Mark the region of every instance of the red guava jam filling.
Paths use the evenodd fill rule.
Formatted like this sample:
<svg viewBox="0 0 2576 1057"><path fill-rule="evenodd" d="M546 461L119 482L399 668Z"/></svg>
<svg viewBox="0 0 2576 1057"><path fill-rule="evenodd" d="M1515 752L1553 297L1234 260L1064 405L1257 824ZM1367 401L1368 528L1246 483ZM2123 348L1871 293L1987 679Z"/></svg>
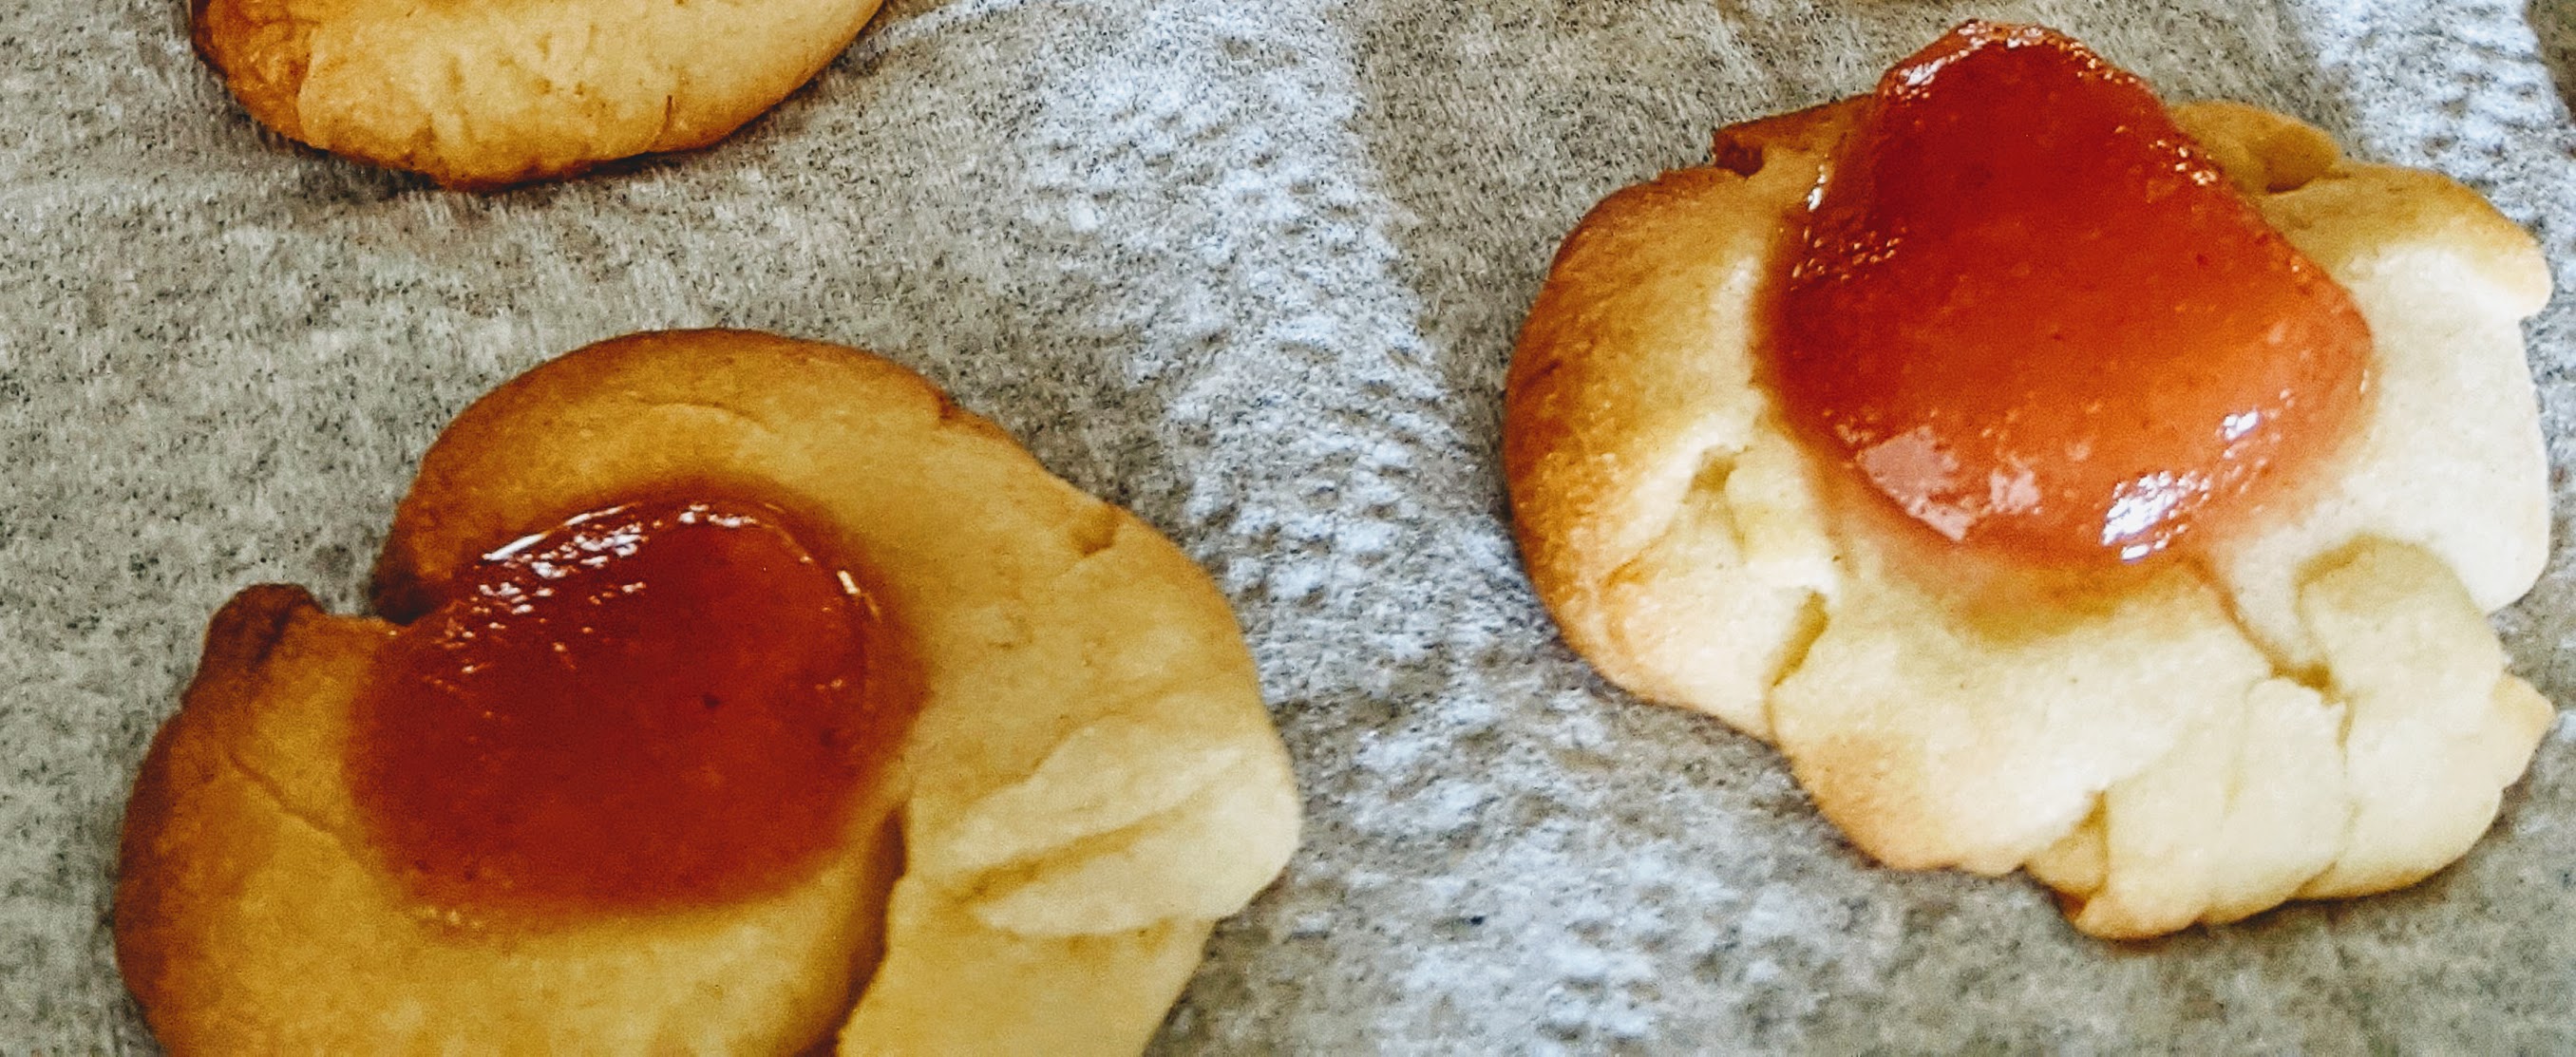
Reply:
<svg viewBox="0 0 2576 1057"><path fill-rule="evenodd" d="M1813 198L1803 237L1785 251L1770 369L1784 414L1909 517L1955 542L2053 563L2140 559L2259 507L2264 497L2331 454L2362 409L2371 357L2371 333L2347 293L2273 230L2178 127L2146 85L2065 36L2044 29L1971 22L1888 71Z"/></svg>
<svg viewBox="0 0 2576 1057"><path fill-rule="evenodd" d="M662 503L611 508L502 548L451 584L444 604L399 632L377 662L356 707L349 773L360 814L391 865L434 905L471 912L643 912L728 901L781 889L841 844L855 789L901 723L863 691L870 612L849 575L822 564L782 528L774 511L748 504Z"/></svg>

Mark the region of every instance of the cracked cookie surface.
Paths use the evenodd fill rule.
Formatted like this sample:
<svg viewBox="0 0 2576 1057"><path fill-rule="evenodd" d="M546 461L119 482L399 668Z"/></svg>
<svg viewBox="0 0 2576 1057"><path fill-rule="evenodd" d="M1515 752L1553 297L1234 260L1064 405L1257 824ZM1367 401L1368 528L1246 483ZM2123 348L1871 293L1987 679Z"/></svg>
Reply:
<svg viewBox="0 0 2576 1057"><path fill-rule="evenodd" d="M689 3L613 0L195 0L192 8L195 43L255 119L294 140L374 164L420 172L451 186L488 187L574 174L601 162L642 154L692 149L714 143L783 99L843 52L881 0L708 0Z"/></svg>
<svg viewBox="0 0 2576 1057"><path fill-rule="evenodd" d="M1050 476L999 428L957 408L915 374L865 353L754 333L639 334L572 353L507 384L464 412L426 457L377 568L377 611L402 621L496 546L619 498L682 486L747 492L795 514L809 545L865 568L869 595L903 643L919 707L897 766L862 791L834 853L781 890L716 906L517 928L454 920L421 905L369 848L345 772L352 700L398 626L383 618L330 616L294 587L251 587L216 616L198 676L147 758L128 812L115 915L119 962L160 1040L174 1051L794 1052L837 1038L842 1053L1002 1052L1131 1053L1141 1049L1194 969L1213 922L1239 909L1283 867L1298 830L1294 785L1230 611L1196 566L1148 526Z"/></svg>
<svg viewBox="0 0 2576 1057"><path fill-rule="evenodd" d="M2374 399L2354 434L2296 507L2208 548L2202 561L2123 578L2114 590L2027 583L1925 555L1888 530L1786 431L1757 379L1759 300L1781 241L1855 113L1841 103L1758 122L1721 137L1715 166L1678 171L1610 196L1568 238L1525 329L1508 378L1504 456L1525 563L1569 642L1612 680L1643 697L1710 713L1779 747L1824 814L1873 857L1897 867L2031 872L2060 891L2076 926L2103 936L2144 936L2246 916L2290 898L2356 895L2410 884L2459 856L2487 825L2554 714L2546 701L2510 674L2483 616L2527 590L2547 553L2546 467L2518 323L2548 299L2550 283L2536 246L2474 194L2434 174L2348 162L2324 135L2291 119L2231 103L2176 106L2173 114L2274 226L2350 291L2376 335Z"/></svg>

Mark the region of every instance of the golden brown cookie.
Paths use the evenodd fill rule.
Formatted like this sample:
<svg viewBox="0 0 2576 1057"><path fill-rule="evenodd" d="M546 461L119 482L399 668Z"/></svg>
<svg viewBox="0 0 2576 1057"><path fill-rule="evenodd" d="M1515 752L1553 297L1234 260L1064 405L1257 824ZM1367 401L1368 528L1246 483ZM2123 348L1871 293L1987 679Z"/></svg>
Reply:
<svg viewBox="0 0 2576 1057"><path fill-rule="evenodd" d="M378 761L353 719L378 690L399 627L385 619L326 615L297 588L253 587L217 614L198 676L144 763L128 813L114 921L120 963L158 1038L173 1051L793 1052L836 1037L844 1053L998 1052L1131 1053L1141 1049L1192 972L1213 922L1237 910L1284 866L1299 824L1292 779L1229 609L1200 571L1149 526L1052 478L1005 434L895 364L847 349L736 331L641 334L578 350L509 382L465 411L426 456L377 569L379 612L425 624L456 586L569 517L659 495L711 496L774 508L807 550L853 576L870 625L867 699L912 722L848 796L839 830L774 884L713 903L595 912L512 912L513 896L422 887L420 864L388 861L387 820L353 792Z"/></svg>
<svg viewBox="0 0 2576 1057"><path fill-rule="evenodd" d="M2546 302L2551 284L2533 241L2474 194L2437 175L2347 161L2324 135L2289 118L2230 103L2177 106L2173 114L2280 233L2348 290L2376 337L2372 397L2352 435L2307 489L2249 530L2207 544L2199 559L2062 582L2020 579L1893 528L1839 466L1786 426L1760 367L1769 283L1824 168L1862 113L1854 100L1722 132L1714 162L1617 192L1566 239L1521 338L1508 380L1504 453L1518 536L1530 574L1570 644L1615 682L1647 699L1707 712L1778 747L1822 811L1873 857L1896 867L2031 872L2059 891L2076 926L2102 936L2142 936L2239 918L2293 898L2355 895L2411 884L2459 856L2487 825L2554 715L2548 703L2510 674L2483 615L2516 599L2535 580L2547 548L2546 469L2518 323Z"/></svg>
<svg viewBox="0 0 2576 1057"><path fill-rule="evenodd" d="M603 161L711 145L786 97L841 53L879 6L879 0L770 0L761 4L651 2L644 0L193 0L195 42L255 119L293 139L361 161L424 173L449 186L485 187L571 175Z"/></svg>

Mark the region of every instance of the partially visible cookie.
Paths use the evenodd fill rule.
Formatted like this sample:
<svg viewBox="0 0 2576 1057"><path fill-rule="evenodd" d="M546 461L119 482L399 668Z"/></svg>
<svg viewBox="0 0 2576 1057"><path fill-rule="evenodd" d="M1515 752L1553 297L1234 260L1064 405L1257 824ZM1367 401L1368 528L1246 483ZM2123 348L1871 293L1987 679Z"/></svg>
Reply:
<svg viewBox="0 0 2576 1057"><path fill-rule="evenodd" d="M423 173L449 186L486 187L571 175L598 163L640 154L691 149L714 143L788 96L846 48L881 0L770 0L760 3L679 3L633 0L193 0L195 43L254 117L292 139L365 162Z"/></svg>
<svg viewBox="0 0 2576 1057"><path fill-rule="evenodd" d="M1145 524L1052 478L1005 434L897 365L851 350L734 331L634 335L575 352L519 377L467 409L426 456L377 569L379 618L329 616L293 587L252 587L217 614L197 678L144 762L127 816L114 921L119 963L160 1041L174 1052L799 1052L833 1038L848 1053L1018 1052L1131 1054L1142 1048L1193 971L1213 922L1239 909L1284 866L1299 825L1293 781L1230 611L1197 567ZM583 583L538 537L575 515L674 494L759 505L842 579L864 615L867 665L849 694L870 726L826 725L826 748L888 732L899 751L862 768L821 851L723 899L630 904L616 891L526 908L549 879L508 862L448 876L407 850L377 774L436 785L450 779L405 763L429 742L381 742L383 681L403 669L401 636L449 618L462 584L503 610L533 593L486 582L492 565L536 554L533 585ZM654 731L776 717L712 695L642 718ZM592 518L588 554L605 562L636 541L617 519ZM480 615L435 648L469 650L454 682L474 674ZM707 764L709 790L768 772ZM532 798L494 811L542 816L557 800ZM649 575L604 594L667 589ZM482 795L471 784L406 802ZM681 659L689 669L725 667L722 656Z"/></svg>
<svg viewBox="0 0 2576 1057"><path fill-rule="evenodd" d="M2456 858L2484 830L2554 715L2549 703L2509 673L2484 616L2529 588L2547 551L2546 469L2518 323L2548 299L2549 279L2532 240L2472 193L2433 174L2348 162L2323 135L2289 118L2229 103L2174 107L2173 117L2289 241L2348 290L2376 338L2367 410L2314 481L2245 530L2202 542L2201 557L2103 576L2033 577L1962 551L1901 516L1786 423L1762 362L1774 269L1863 103L1847 101L1722 132L1714 162L1612 194L1568 236L1523 333L1508 380L1504 458L1524 561L1570 644L1615 682L1649 699L1708 712L1777 746L1825 815L1874 858L1902 868L2026 869L2060 891L2077 927L2104 936L2141 936L2243 917L2291 898L2357 895L2410 884Z"/></svg>

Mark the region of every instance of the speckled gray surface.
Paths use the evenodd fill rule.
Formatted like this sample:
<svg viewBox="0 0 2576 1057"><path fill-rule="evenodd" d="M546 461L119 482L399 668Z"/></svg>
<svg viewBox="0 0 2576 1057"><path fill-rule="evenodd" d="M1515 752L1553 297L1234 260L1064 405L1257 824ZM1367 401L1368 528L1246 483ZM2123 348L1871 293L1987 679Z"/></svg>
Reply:
<svg viewBox="0 0 2576 1057"><path fill-rule="evenodd" d="M1159 524L1214 571L1239 608L1306 789L1310 839L1282 884L1222 932L1159 1045L1170 1052L2095 1051L2576 1051L2576 739L2562 722L2492 834L2459 866L2408 892L2124 947L2077 938L2028 883L1873 870L1816 819L1771 753L1702 719L1636 704L1594 678L1559 644L1514 565L1494 455L1502 367L1557 237L1601 194L1697 156L1712 125L1863 89L1876 69L1966 14L2043 19L2079 32L2177 95L2246 97L2318 120L2369 157L2443 168L2539 230L2561 275L2576 273L2576 140L2567 122L2576 2L2475 0L1926 2L1367 0L1274 8L1225 0L900 1L817 83L730 144L567 185L476 198L301 152L255 130L188 51L178 0L21 0L0 11L0 819L0 1052L149 1050L111 961L105 924L115 836L129 775L192 665L206 616L244 584L293 581L348 609L414 459L451 414L506 375L584 342L644 327L730 324L874 347L917 367L1020 435L1050 467ZM2503 621L2517 666L2560 703L2575 701L2576 569L2563 548L2547 580ZM2564 296L2532 331L2566 525L2576 453L2576 311Z"/></svg>

